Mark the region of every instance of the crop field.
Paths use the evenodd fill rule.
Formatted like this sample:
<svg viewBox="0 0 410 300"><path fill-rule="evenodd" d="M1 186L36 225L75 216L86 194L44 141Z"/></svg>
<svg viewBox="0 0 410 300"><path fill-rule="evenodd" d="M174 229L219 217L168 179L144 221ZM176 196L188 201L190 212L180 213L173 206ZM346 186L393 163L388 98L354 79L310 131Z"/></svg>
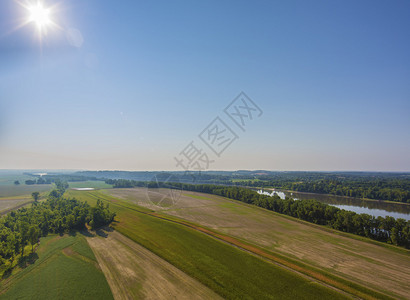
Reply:
<svg viewBox="0 0 410 300"><path fill-rule="evenodd" d="M6 173L0 171L0 198L9 197L22 196L31 195L32 192L45 192L51 190L52 185L26 185L24 182L29 179L33 179L36 177L26 175L22 175L21 173L16 172L15 174L10 172ZM17 180L21 183L19 185L15 185L13 182Z"/></svg>
<svg viewBox="0 0 410 300"><path fill-rule="evenodd" d="M0 214L3 214L9 211L18 207L21 207L28 203L32 202L32 200L31 196L22 196L18 197L8 197L0 198Z"/></svg>
<svg viewBox="0 0 410 300"><path fill-rule="evenodd" d="M31 195L32 192L44 192L49 191L53 188L51 184L31 185L25 185L24 183L19 185L9 184L4 184L0 185L0 197L2 198L7 197L11 197L27 195Z"/></svg>
<svg viewBox="0 0 410 300"><path fill-rule="evenodd" d="M116 212L118 222L114 224L114 228L124 235L136 242L208 287L223 297L229 299L247 298L313 299L344 299L346 296L291 271L277 266L273 264L202 233L181 225L147 214L148 210L127 202L105 195L100 191L83 192L71 190L67 192L68 196L87 201L93 204L99 199L110 202L110 208Z"/></svg>
<svg viewBox="0 0 410 300"><path fill-rule="evenodd" d="M24 175L23 176L22 172L5 172L0 171L0 186L5 185L11 185L17 180L21 183L19 184L24 184L24 181L27 180L36 178L34 176Z"/></svg>
<svg viewBox="0 0 410 300"><path fill-rule="evenodd" d="M129 239L118 232L111 230L102 231L104 237L100 236L90 237L86 239L93 250L112 290L115 299L216 299L222 299L211 290L159 257L138 244Z"/></svg>
<svg viewBox="0 0 410 300"><path fill-rule="evenodd" d="M53 235L41 239L41 243L34 255L39 257L33 264L15 270L9 278L2 279L0 291L0 299L113 299L112 293L91 249L89 247L83 235L78 234L74 236L59 236Z"/></svg>
<svg viewBox="0 0 410 300"><path fill-rule="evenodd" d="M155 210L161 215L177 217L247 242L274 253L279 254L308 265L327 273L371 288L379 292L395 297L409 298L408 293L410 289L410 251L403 249L338 232L281 215L253 206L244 204L240 202L213 195L189 192L183 192L174 207L158 207L152 204L167 194L168 190L160 190L152 193L144 189L112 189L103 192L116 198Z"/></svg>
<svg viewBox="0 0 410 300"><path fill-rule="evenodd" d="M91 181L82 181L68 182L69 184L69 188L92 188L99 189L112 188L112 185L107 184L103 181L93 181L89 180Z"/></svg>
<svg viewBox="0 0 410 300"><path fill-rule="evenodd" d="M19 208L33 201L31 194L34 192L39 192L44 195L44 194L52 189L52 185L28 185L22 184L18 185L14 185L9 179L5 180L5 177L0 177L0 180L4 180L0 184L0 214L4 214L13 209Z"/></svg>

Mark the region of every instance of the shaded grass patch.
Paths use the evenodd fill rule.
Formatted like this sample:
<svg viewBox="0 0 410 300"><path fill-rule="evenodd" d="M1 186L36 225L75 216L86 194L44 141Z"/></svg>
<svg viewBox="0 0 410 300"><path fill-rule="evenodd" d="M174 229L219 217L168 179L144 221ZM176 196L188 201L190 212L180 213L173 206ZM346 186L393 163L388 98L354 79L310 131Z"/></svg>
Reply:
<svg viewBox="0 0 410 300"><path fill-rule="evenodd" d="M31 265L24 269L17 270L9 279L2 281L0 299L113 299L112 294L103 274L97 266L96 260L84 237L80 235L62 236L52 235L42 239L37 253L39 258Z"/></svg>

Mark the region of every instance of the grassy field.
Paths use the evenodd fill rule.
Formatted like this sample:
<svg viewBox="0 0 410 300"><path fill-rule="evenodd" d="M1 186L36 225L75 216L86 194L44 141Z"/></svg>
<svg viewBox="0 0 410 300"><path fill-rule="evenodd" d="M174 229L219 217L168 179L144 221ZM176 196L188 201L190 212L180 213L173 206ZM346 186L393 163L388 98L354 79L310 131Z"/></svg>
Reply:
<svg viewBox="0 0 410 300"><path fill-rule="evenodd" d="M74 236L66 235L62 237L54 235L41 239L41 243L34 255L38 255L38 259L32 264L24 268L17 268L9 278L3 279L0 284L1 292L0 299L113 299L112 293L102 272L99 268L95 256L85 240L84 236L78 234Z"/></svg>
<svg viewBox="0 0 410 300"><path fill-rule="evenodd" d="M90 188L101 189L112 188L112 185L107 184L103 181L77 181L75 182L69 182L69 188Z"/></svg>
<svg viewBox="0 0 410 300"><path fill-rule="evenodd" d="M0 214L2 215L7 213L12 210L28 205L33 201L31 193L35 191L40 191L40 200L45 198L51 188L51 185L48 185L48 187L40 186L31 186L27 188L29 186L20 187L22 186L6 186L8 190L2 194L14 195L12 196L8 196L0 197ZM1 189L5 186L0 186L0 194L5 191Z"/></svg>
<svg viewBox="0 0 410 300"><path fill-rule="evenodd" d="M24 180L35 179L37 178L33 176L24 175L18 172L0 172L0 198L20 196L31 195L31 193L36 191L41 192L49 191L52 187L52 185L26 185ZM17 180L21 183L19 185L15 185L13 181Z"/></svg>
<svg viewBox="0 0 410 300"><path fill-rule="evenodd" d="M11 197L29 195L33 192L44 192L49 191L51 190L53 185L49 184L33 185L25 185L24 183L19 185L9 184L4 184L0 185L0 198Z"/></svg>
<svg viewBox="0 0 410 300"><path fill-rule="evenodd" d="M35 176L24 175L20 172L7 172L9 173L1 172L0 170L0 187L3 185L11 185L15 183L13 182L17 180L21 183L19 184L24 184L25 180L28 180L36 178Z"/></svg>
<svg viewBox="0 0 410 300"><path fill-rule="evenodd" d="M189 276L172 265L138 244L116 231L108 228L103 230L99 230L99 235L92 237L87 237L87 241L94 252L111 288L115 299L192 299L213 299L217 300L221 298L211 290Z"/></svg>
<svg viewBox="0 0 410 300"><path fill-rule="evenodd" d="M410 288L410 251L396 247L328 229L281 215L253 206L214 195L184 192L174 207L165 209L153 206L146 196L147 191L143 189L111 189L103 192L129 202L155 210L160 214L166 216L174 216L191 222L235 238L269 252L286 258L290 261L307 265L321 272L329 277L333 276L368 287L390 296L408 298L408 292Z"/></svg>
<svg viewBox="0 0 410 300"><path fill-rule="evenodd" d="M98 198L111 202L110 208L117 212L117 218L119 222L115 224L115 229L169 262L192 277L196 279L227 299L250 298L273 299L340 299L346 297L318 283L309 280L295 273L277 266L199 232L178 224L157 218L139 211L145 211L137 206L103 194L99 191L83 192L69 190L67 196L74 196L79 199L85 200L93 204Z"/></svg>
<svg viewBox="0 0 410 300"><path fill-rule="evenodd" d="M27 205L33 201L31 194L36 191L41 193L40 199L42 198L52 189L53 185L25 185L24 183L19 185L15 185L11 180L6 178L4 176L0 178L1 182L0 183L0 214L4 214L11 210Z"/></svg>

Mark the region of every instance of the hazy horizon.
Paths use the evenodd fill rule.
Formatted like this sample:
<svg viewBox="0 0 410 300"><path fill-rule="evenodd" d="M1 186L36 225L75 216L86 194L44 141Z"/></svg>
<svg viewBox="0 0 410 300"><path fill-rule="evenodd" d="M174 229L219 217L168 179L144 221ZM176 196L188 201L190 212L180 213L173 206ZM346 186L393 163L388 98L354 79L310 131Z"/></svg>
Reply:
<svg viewBox="0 0 410 300"><path fill-rule="evenodd" d="M361 171L357 170L280 170L258 169L231 169L233 170L225 169L210 169L202 172L236 172L245 171L254 172L258 171L275 172L284 172L282 173L291 172L306 172L329 173L410 173L410 171L388 171L366 170ZM185 172L180 170L166 170L162 169L152 170L142 170L131 169L127 170L123 169L0 169L0 172L16 171L20 172L24 171L31 172L39 172L43 171L59 173L57 172L73 172L96 171L102 171L100 172L108 171L131 172ZM193 170L188 172L194 172Z"/></svg>

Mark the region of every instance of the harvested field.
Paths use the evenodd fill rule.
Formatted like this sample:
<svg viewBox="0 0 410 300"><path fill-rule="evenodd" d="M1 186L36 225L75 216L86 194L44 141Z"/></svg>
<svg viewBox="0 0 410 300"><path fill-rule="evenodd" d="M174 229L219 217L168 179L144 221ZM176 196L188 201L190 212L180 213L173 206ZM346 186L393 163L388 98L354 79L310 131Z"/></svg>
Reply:
<svg viewBox="0 0 410 300"><path fill-rule="evenodd" d="M220 297L211 290L156 255L116 231L103 233L107 237L90 237L86 239L93 250L111 288L115 299L220 299Z"/></svg>
<svg viewBox="0 0 410 300"><path fill-rule="evenodd" d="M143 189L113 189L104 192L113 196L157 211L162 214L170 215L202 225L251 243L260 247L292 258L330 273L396 297L409 298L408 292L410 288L410 252L403 249L360 240L317 226L303 222L262 209L235 201L213 195L189 192L184 192L173 207L159 207L154 205L146 195L147 191ZM163 195L167 194L167 190L158 191L157 196Z"/></svg>
<svg viewBox="0 0 410 300"><path fill-rule="evenodd" d="M0 214L4 214L12 210L20 207L31 202L33 198L26 196L22 196L24 197L10 197L0 198Z"/></svg>

